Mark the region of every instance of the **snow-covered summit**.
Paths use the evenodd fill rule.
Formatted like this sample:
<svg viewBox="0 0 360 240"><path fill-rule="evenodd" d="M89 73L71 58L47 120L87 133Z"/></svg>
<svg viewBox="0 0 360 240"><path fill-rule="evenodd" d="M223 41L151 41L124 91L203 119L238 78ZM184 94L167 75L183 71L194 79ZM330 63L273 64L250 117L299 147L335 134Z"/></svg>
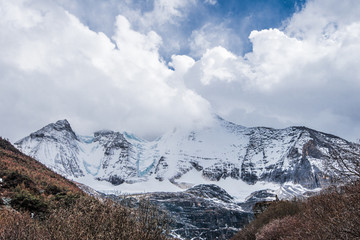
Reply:
<svg viewBox="0 0 360 240"><path fill-rule="evenodd" d="M78 144L79 140L77 136L70 126L69 122L66 120L60 120L54 123L49 124L35 132L15 143L16 146L24 153L35 158L36 159L62 175L78 177L84 176L83 172L80 167L77 157L79 152L79 148Z"/></svg>
<svg viewBox="0 0 360 240"><path fill-rule="evenodd" d="M75 133L72 129L69 122L65 119L64 120L60 120L55 123L52 123L47 125L39 130L35 132L30 134L30 138L47 138L45 137L54 138L75 139L77 140L77 137Z"/></svg>

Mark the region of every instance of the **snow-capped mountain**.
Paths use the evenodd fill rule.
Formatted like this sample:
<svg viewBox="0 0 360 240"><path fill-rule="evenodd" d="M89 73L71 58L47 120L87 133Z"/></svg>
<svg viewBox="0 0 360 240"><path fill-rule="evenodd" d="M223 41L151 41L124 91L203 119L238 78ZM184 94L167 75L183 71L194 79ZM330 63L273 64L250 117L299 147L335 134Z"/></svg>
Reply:
<svg viewBox="0 0 360 240"><path fill-rule="evenodd" d="M268 188L278 188L279 195L285 196L290 193L298 191L303 192L313 189L322 187L328 183L335 173L332 169L336 167L339 159L358 158L360 151L360 145L345 140L334 136L303 127L291 127L284 129L276 129L260 127L248 128L226 121L217 116L212 126L192 131L176 129L153 141L147 141L125 132L121 133L107 130L97 131L91 136L79 136L72 129L67 120L62 120L50 124L15 143L22 152L31 156L63 175L89 185L103 192L115 190L129 192L158 191L162 190L173 191L189 188L198 184L207 184L214 183L225 189L232 195L240 195L244 197L252 192Z"/></svg>
<svg viewBox="0 0 360 240"><path fill-rule="evenodd" d="M216 116L211 127L193 130L176 129L153 141L147 141L126 132L121 133L108 130L97 131L91 136L79 136L73 130L67 120L61 120L50 124L15 143L22 152L33 157L64 176L86 185L100 192L100 194L81 184L83 190L92 194L94 193L120 201L125 198L115 196L124 192L129 194L125 201L132 199L136 202L139 197L146 197L154 204L168 212L174 220L173 235L185 239L228 239L252 219L252 207L256 202L278 198L289 198L293 196L311 194L325 186L340 173L346 171L351 172L351 164L360 162L360 145L352 143L338 137L303 127L291 127L284 129L274 129L261 127L247 128L224 120Z"/></svg>

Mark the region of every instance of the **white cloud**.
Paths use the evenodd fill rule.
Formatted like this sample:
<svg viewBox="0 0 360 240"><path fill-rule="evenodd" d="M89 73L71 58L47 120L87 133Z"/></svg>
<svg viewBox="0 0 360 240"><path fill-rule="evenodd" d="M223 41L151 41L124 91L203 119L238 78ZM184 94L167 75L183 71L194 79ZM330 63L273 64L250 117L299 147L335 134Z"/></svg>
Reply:
<svg viewBox="0 0 360 240"><path fill-rule="evenodd" d="M177 73L179 72L184 73L185 73L195 64L195 60L188 56L184 55L173 55L172 57L172 61L168 64L172 67L175 68Z"/></svg>
<svg viewBox="0 0 360 240"><path fill-rule="evenodd" d="M216 5L217 4L217 0L204 0L205 3L212 5Z"/></svg>
<svg viewBox="0 0 360 240"><path fill-rule="evenodd" d="M1 120L2 126L9 126L3 129L2 134L17 139L29 133L29 128L36 131L36 128L61 118L68 118L81 133L104 128L132 131L143 136L154 136L179 125L192 126L206 123L210 116L209 103L191 90L175 88L169 83L176 73L159 60L158 48L162 39L154 32L150 31L145 35L133 30L128 20L122 16L117 16L115 33L113 40L116 45L104 34L91 31L75 17L54 4L28 1L18 2L0 1L0 8L11 15L0 15L0 39L1 43L0 70L2 74L0 84L0 111L7 114ZM182 78L179 71L177 78Z"/></svg>
<svg viewBox="0 0 360 240"><path fill-rule="evenodd" d="M360 72L359 68L360 62L360 17L358 13L360 9L360 4L356 1L334 1L317 0L309 2L301 12L297 13L284 25L283 30L275 29L267 29L252 32L249 37L253 45L252 51L243 56L236 56L218 47L208 50L189 72L186 83L188 87L196 90L200 95L209 100L216 111L240 123L252 126L261 125L279 127L285 127L289 125L304 125L353 139L358 138L360 119L357 108L360 103ZM206 46L206 37L202 44Z"/></svg>
<svg viewBox="0 0 360 240"><path fill-rule="evenodd" d="M72 13L80 18L82 22L87 24L96 31L102 31L109 37L113 35L113 26L117 15L121 15L127 18L135 31L146 34L150 31L154 31L162 37L163 44L159 48L160 55L168 62L173 54L189 54L193 57L200 58L206 49L220 45L228 49L236 50L236 53L242 53L242 40L248 36L242 36L248 23L243 16L239 19L243 19L242 24L236 24L235 31L231 26L232 20L228 17L219 17L214 14L212 6L218 3L214 0L208 1L188 0L148 0L144 1L132 0L123 1L117 0L110 0L102 1L90 0L86 2L79 0L54 0ZM190 36L193 29L194 33Z"/></svg>
<svg viewBox="0 0 360 240"><path fill-rule="evenodd" d="M146 32L154 30L163 37L164 44L160 51L170 56L175 52L179 52L180 48L184 47L184 38L180 23L187 19L189 10L197 5L197 0L153 0L153 8L148 11L136 11L132 10L132 5L128 3L129 10L123 12L122 14L127 17L134 26L137 31L142 32Z"/></svg>
<svg viewBox="0 0 360 240"><path fill-rule="evenodd" d="M197 70L201 71L201 75L200 80L203 85L207 85L214 81L225 81L230 82L236 80L236 70L237 72L236 63L237 57L233 54L222 47L215 47L217 48L208 49L197 64L199 69Z"/></svg>
<svg viewBox="0 0 360 240"><path fill-rule="evenodd" d="M170 1L166 0L152 0L152 9L143 10L139 9L133 1L129 1L121 7L124 9L119 9L120 12L129 19L131 23L135 26L138 31L143 32L161 28L162 27L166 27L169 25L177 25L179 19L185 18L187 15L187 9L192 6L196 4L194 0L174 0Z"/></svg>
<svg viewBox="0 0 360 240"><path fill-rule="evenodd" d="M219 24L207 23L199 29L193 30L189 40L190 50L190 54L195 57L200 57L205 54L206 50L219 46L223 47L227 49L234 48L241 52L242 46L242 42L240 37L232 30L226 27L224 23Z"/></svg>

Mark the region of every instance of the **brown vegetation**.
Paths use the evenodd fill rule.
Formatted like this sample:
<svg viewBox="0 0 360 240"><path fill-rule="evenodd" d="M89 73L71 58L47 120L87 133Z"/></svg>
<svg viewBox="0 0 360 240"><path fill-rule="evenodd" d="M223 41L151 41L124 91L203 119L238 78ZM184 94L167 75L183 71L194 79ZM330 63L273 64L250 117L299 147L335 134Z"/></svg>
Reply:
<svg viewBox="0 0 360 240"><path fill-rule="evenodd" d="M97 239L102 240L113 240L117 239L142 240L167 239L168 232L167 229L167 217L159 213L157 209L147 204L142 205L142 207L132 210L121 206L111 201L101 202L96 199L86 196L78 199L71 207L54 209L43 219L32 218L30 212L19 212L9 208L0 208L0 239L8 240L29 239L40 239L67 240L80 239L93 240Z"/></svg>
<svg viewBox="0 0 360 240"><path fill-rule="evenodd" d="M233 240L248 239L264 240L287 239L320 239L360 239L360 182L356 181L341 187L332 187L322 192L318 195L314 196L302 201L290 202L282 201L270 205L270 207L261 214L252 222L231 239Z"/></svg>
<svg viewBox="0 0 360 240"><path fill-rule="evenodd" d="M42 220L31 218L30 212L20 212L7 208L0 209L0 239L8 240L27 239L42 239L65 240L81 239L92 240L113 240L117 239L142 240L167 239L167 219L165 215L160 215L156 208L144 202L142 206L134 210L123 207L111 201L107 201L103 203L93 198L85 196L80 198L70 208L59 208L54 210Z"/></svg>
<svg viewBox="0 0 360 240"><path fill-rule="evenodd" d="M273 224L273 221L277 221L297 214L301 211L301 204L295 201L275 201L270 203L263 213L257 215L254 221L249 224L236 235L231 239L238 240L252 240L259 239L257 233L263 228L269 225L269 224ZM276 238L268 238L271 239L278 239ZM265 204L267 203L262 203Z"/></svg>

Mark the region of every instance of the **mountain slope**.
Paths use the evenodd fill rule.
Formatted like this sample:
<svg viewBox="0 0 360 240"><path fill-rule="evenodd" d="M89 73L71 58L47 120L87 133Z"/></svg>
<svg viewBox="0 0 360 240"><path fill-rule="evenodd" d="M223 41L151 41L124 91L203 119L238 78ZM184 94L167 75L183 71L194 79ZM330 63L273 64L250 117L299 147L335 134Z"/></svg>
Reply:
<svg viewBox="0 0 360 240"><path fill-rule="evenodd" d="M62 175L70 175L76 177L82 176L84 175L77 160L80 150L78 144L79 140L68 122L65 120L63 121L57 121L56 123L52 123L37 131L22 140L20 144L22 146L21 151L26 154L33 157Z"/></svg>
<svg viewBox="0 0 360 240"><path fill-rule="evenodd" d="M1 138L0 139L0 193L2 204L11 204L11 206L17 209L21 209L31 211L34 213L42 214L47 212L50 208L64 200L72 201L72 199L85 195L73 182L52 171L42 164L35 160L23 154L19 151L7 141Z"/></svg>
<svg viewBox="0 0 360 240"><path fill-rule="evenodd" d="M337 173L333 170L338 164L339 157L344 160L360 157L360 146L332 135L323 133L303 127L291 127L284 129L274 129L261 127L247 128L216 117L212 126L203 129L191 130L176 129L153 141L147 141L125 132L121 133L107 130L95 132L92 136L85 137L76 135L67 121L63 120L50 124L15 143L18 149L45 164L65 176L90 185L96 189L104 192L111 189L116 189L120 191L140 191L179 190L203 183L215 183L231 192L240 192L234 185L243 186L252 186L252 191L261 189L254 187L261 183L268 183L275 184L281 191L281 186L293 185L293 188L282 189L284 196L290 192L300 190L300 192L325 186ZM112 184L107 184L103 180Z"/></svg>

